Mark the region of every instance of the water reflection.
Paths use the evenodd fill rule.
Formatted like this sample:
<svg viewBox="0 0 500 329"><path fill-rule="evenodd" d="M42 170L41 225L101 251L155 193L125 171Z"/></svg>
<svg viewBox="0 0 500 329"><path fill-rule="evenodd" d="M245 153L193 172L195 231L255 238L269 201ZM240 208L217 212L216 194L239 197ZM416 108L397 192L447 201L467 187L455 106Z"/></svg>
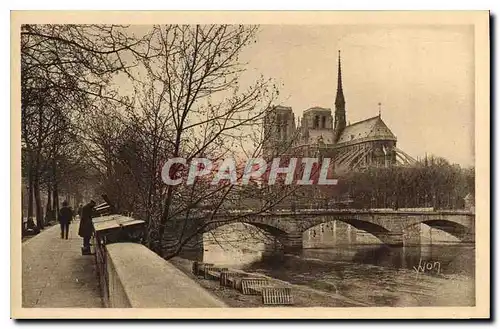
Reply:
<svg viewBox="0 0 500 329"><path fill-rule="evenodd" d="M314 259L333 262L352 262L358 264L372 265L389 268L400 269L407 269L411 270L415 267L422 266L423 263L430 263L439 262L440 266L440 274L457 274L474 277L474 245L470 244L448 244L446 245L430 245L399 247L396 248L383 245L362 245L344 246L333 249L304 249L300 256L303 259Z"/></svg>
<svg viewBox="0 0 500 329"><path fill-rule="evenodd" d="M474 270L475 266L475 247L471 244L451 243L392 248L384 245L338 245L332 248L312 249L304 249L299 255L284 255L283 253L266 251L266 243L242 241L238 245L243 247L216 244L206 241L203 261L265 274L294 284L305 285L318 290L338 294L369 306L475 306Z"/></svg>

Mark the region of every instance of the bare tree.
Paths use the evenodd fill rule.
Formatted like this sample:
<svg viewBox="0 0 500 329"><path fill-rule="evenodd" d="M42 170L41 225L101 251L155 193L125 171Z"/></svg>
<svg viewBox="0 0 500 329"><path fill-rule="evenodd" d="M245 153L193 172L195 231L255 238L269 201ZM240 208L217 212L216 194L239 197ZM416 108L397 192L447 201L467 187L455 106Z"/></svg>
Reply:
<svg viewBox="0 0 500 329"><path fill-rule="evenodd" d="M116 91L109 87L114 77L120 73L130 75L129 71L138 63L137 58L147 57L148 47L148 37L137 38L127 32L127 27L111 25L23 25L21 29L21 92L22 136L24 173L27 178L28 192L28 218L32 217L33 197L36 202L36 214L38 226L43 225L40 200L41 177L49 166L53 183L57 174L57 157L62 156L69 136L71 140L75 135L70 130L76 127L80 117L96 99L106 99L115 102L123 102L127 100L120 97ZM57 185L48 188L54 197L54 205L57 205Z"/></svg>
<svg viewBox="0 0 500 329"><path fill-rule="evenodd" d="M209 179L196 179L193 185L166 186L161 179L161 167L168 158L183 157L188 161L197 157L207 157L216 162L228 157L241 158L262 156L263 134L261 128L278 91L272 80L261 78L248 85L242 85L241 78L247 65L239 59L242 50L256 40L257 27L237 25L154 26L140 37L134 36L127 27L91 25L28 25L22 29L23 131L29 186L35 185L42 172L49 170L48 188L52 194L53 208L57 207L58 189L72 190L60 180L71 175L67 164L71 163L78 168L83 164L99 177L98 189L114 199L120 211L137 213L147 221L147 241L153 249L168 258L179 253L195 236L209 230L210 225L243 221L241 216L221 220L217 213L226 209L252 205L256 212L269 210L284 199L294 188L264 188L259 184L240 186L227 182L216 185L211 184ZM208 205L212 214L197 221L197 210ZM48 119L34 120L54 113L58 129L48 125ZM125 95L118 90L126 84L133 87L133 92ZM85 179L77 169L73 174L78 179ZM291 144L279 149L277 155L289 148ZM32 163L44 163L44 169ZM179 167L172 174L181 174ZM56 138L64 132L65 139Z"/></svg>
<svg viewBox="0 0 500 329"><path fill-rule="evenodd" d="M126 108L126 120L134 140L131 145L141 152L139 156L130 153L126 162L133 181L141 183L140 191L145 198L140 201L148 224L148 243L156 251L168 258L177 254L197 235L206 231L211 224L222 219L215 216L219 210L241 206L241 200L254 198L262 201L261 188L257 186L238 186L227 182L212 186L209 178L198 179L191 185L165 185L161 180L161 167L168 158L183 157L189 162L196 157L208 157L215 163L229 156L238 159L248 156L262 156L262 130L263 118L269 111L277 93L277 88L271 81L262 78L247 86L241 86L240 78L246 67L239 57L242 50L256 40L257 26L212 25L202 26L177 26L153 26L149 57L143 60L144 71L136 83L135 106ZM209 205L213 216L209 216L203 221L196 220L197 209ZM264 207L255 211L264 211L281 199L267 194L271 202L260 202ZM132 168L130 159L142 163L140 172ZM177 166L172 175L183 174ZM227 223L233 222L239 218L227 218Z"/></svg>

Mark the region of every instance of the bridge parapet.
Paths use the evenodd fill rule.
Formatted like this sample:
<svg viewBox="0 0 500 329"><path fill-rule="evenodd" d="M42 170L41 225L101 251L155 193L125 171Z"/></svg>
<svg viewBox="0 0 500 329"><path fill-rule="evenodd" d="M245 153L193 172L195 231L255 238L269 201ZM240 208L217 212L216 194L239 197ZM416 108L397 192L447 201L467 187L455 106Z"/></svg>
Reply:
<svg viewBox="0 0 500 329"><path fill-rule="evenodd" d="M332 215L339 214L373 214L408 215L456 215L475 216L475 213L469 210L459 209L456 210L452 209L424 210L416 208L414 209L400 209L396 210L392 209L337 209L333 208L317 209L311 209L306 208L302 209L279 209L271 211L256 211L251 209L220 211L214 214L210 211L198 212L195 217L200 217L200 218L208 216L219 217L228 217L233 216L242 218L252 216L294 216L306 214L311 215L321 215L328 214Z"/></svg>

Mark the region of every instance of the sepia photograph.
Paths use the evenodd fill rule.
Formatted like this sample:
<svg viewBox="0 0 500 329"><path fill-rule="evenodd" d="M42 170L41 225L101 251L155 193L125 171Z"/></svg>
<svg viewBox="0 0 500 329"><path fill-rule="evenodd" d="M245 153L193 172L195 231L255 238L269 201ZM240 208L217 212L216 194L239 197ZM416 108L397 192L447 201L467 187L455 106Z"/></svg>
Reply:
<svg viewBox="0 0 500 329"><path fill-rule="evenodd" d="M12 57L11 148L12 201L11 236L12 318L486 318L490 317L489 48L489 15L488 11L460 12L147 12L32 12L11 12Z"/></svg>

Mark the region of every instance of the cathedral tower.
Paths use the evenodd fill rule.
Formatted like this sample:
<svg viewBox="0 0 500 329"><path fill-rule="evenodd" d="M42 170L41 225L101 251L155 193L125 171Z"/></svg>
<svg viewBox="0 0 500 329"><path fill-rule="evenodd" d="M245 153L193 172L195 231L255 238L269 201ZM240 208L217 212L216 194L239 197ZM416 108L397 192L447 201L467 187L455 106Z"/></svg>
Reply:
<svg viewBox="0 0 500 329"><path fill-rule="evenodd" d="M277 105L272 107L264 117L264 153L268 155L274 152L278 154L284 152L290 148L293 141L294 141L296 132L295 121L295 117L291 107Z"/></svg>
<svg viewBox="0 0 500 329"><path fill-rule="evenodd" d="M342 84L342 79L341 62L340 51L339 49L338 62L338 73L337 92L335 102L335 116L334 133L334 137L336 143L346 126L346 120L345 101Z"/></svg>

